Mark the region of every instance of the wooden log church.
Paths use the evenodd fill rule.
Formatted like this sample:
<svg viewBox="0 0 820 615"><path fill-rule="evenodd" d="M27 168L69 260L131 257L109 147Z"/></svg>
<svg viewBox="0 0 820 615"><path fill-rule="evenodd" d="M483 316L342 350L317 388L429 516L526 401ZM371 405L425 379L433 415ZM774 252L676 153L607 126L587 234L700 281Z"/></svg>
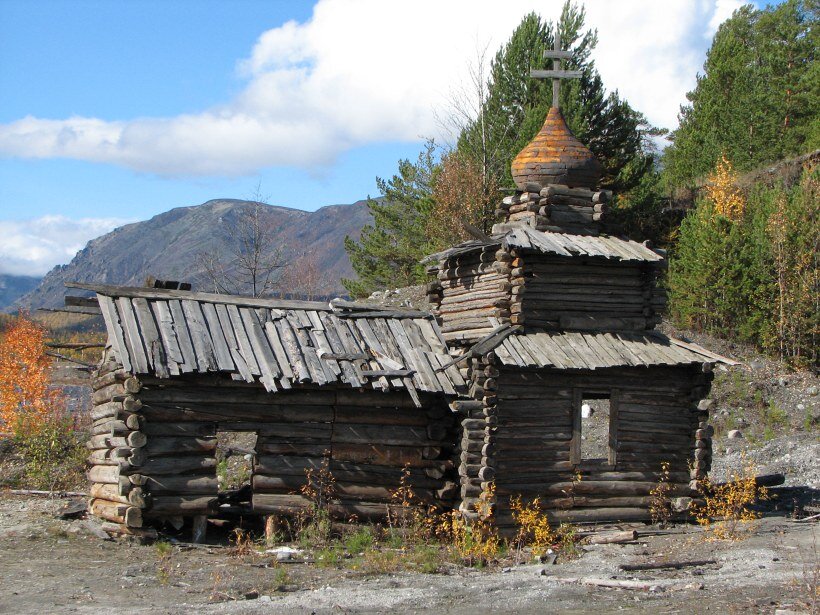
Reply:
<svg viewBox="0 0 820 615"><path fill-rule="evenodd" d="M597 188L603 167L567 127L558 105L558 79L577 75L559 68L568 51L548 51L555 68L532 75L554 79L553 105L540 132L512 163L517 192L501 202L493 233L428 257L432 313L389 309L337 300L327 303L254 299L170 289L72 285L95 293L108 333L108 346L94 383L93 434L90 443L91 512L109 521L112 531L134 532L155 522L216 515L221 505L215 454L219 432L252 432L256 437L246 514L289 515L309 504L300 491L306 471L327 468L335 479L330 511L341 518L382 519L404 473L422 501L474 515L477 499L494 483L494 516L501 529L512 527L510 497L540 498L551 520L576 522L648 519L651 491L666 463L674 495L689 495L710 468L711 436L706 399L713 363L729 360L654 330L666 300L658 281L665 265L664 254L647 245L609 234L605 218L611 194Z"/></svg>

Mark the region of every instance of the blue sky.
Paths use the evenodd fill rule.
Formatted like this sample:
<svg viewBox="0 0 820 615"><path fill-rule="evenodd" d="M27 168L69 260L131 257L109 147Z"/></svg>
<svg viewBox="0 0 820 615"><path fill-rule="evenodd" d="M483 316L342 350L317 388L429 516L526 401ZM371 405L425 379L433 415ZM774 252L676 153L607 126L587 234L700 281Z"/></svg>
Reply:
<svg viewBox="0 0 820 615"><path fill-rule="evenodd" d="M458 0L322 0L318 2L178 0L170 1L0 0L0 273L42 274L56 264L67 262L85 242L125 221L144 219L174 207L198 204L215 197L250 198L258 188L274 204L310 210L329 204L348 203L376 193L375 176L392 176L399 158L415 158L425 137L449 138L440 120L449 113L448 104L459 91L471 91L468 69L484 46L491 56L528 10L549 18L559 15L561 0L489 2ZM703 62L713 31L741 3L737 0L587 1L587 25L599 28L600 45L595 59L608 87L617 90L658 125L674 129L676 113Z"/></svg>

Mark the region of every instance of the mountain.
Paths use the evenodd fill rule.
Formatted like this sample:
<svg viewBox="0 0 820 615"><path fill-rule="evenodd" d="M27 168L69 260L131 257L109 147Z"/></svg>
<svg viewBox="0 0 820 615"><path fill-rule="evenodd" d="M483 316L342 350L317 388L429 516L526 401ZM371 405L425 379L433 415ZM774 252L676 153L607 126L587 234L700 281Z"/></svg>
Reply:
<svg viewBox="0 0 820 615"><path fill-rule="evenodd" d="M143 286L147 275L159 279L192 282L194 290L212 291L204 265L204 255L220 254L227 260L231 238L231 230L242 216L253 210L255 204L249 201L219 198L196 206L175 208L145 221L129 224L91 241L66 265L57 266L45 276L39 286L15 302L15 308L62 307L65 293L64 282L71 281L105 284ZM303 271L321 272L324 279L322 294L345 293L339 279L354 275L342 243L346 234L358 238L362 227L372 220L364 200L350 205L332 205L310 212L285 207L262 205L259 214L259 223L273 238L273 244L281 248L283 257L294 265L286 272L294 287L303 282Z"/></svg>
<svg viewBox="0 0 820 615"><path fill-rule="evenodd" d="M24 276L20 276L8 274L0 274L0 310L12 305L17 299L36 288L42 279L41 277Z"/></svg>

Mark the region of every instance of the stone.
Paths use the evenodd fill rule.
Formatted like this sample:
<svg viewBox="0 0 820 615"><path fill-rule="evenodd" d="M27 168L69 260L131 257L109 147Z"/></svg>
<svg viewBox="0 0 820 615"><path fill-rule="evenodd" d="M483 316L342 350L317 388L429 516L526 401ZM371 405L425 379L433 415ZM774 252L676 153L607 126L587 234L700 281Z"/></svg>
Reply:
<svg viewBox="0 0 820 615"><path fill-rule="evenodd" d="M782 377L781 376L778 380L778 382L779 386L784 387L785 387L788 385L788 381L786 378Z"/></svg>
<svg viewBox="0 0 820 615"><path fill-rule="evenodd" d="M733 429L735 430L730 430L727 435L728 439L743 439L743 435L741 431L737 429Z"/></svg>
<svg viewBox="0 0 820 615"><path fill-rule="evenodd" d="M587 404L583 404L581 407L581 416L586 419L591 417L594 412L594 410Z"/></svg>
<svg viewBox="0 0 820 615"><path fill-rule="evenodd" d="M691 497L675 497L677 498L672 498L671 503L672 510L675 512L685 512L689 510L693 500Z"/></svg>
<svg viewBox="0 0 820 615"><path fill-rule="evenodd" d="M797 410L800 411L804 411L805 409L805 405L801 403L799 404L797 404Z"/></svg>
<svg viewBox="0 0 820 615"><path fill-rule="evenodd" d="M813 397L818 395L818 387L816 386L811 386L807 391L808 395Z"/></svg>

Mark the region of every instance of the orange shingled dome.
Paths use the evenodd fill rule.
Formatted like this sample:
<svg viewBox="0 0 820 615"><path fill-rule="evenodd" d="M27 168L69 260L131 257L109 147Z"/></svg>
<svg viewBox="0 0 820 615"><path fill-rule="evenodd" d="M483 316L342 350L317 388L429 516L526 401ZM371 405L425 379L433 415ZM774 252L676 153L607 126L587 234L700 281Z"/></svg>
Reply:
<svg viewBox="0 0 820 615"><path fill-rule="evenodd" d="M576 187L596 188L604 168L588 148L581 143L568 128L561 112L557 107L551 107L543 127L523 150L516 156L511 165L513 178L519 189L523 191L528 183L535 183L544 186L551 184L559 184Z"/></svg>

